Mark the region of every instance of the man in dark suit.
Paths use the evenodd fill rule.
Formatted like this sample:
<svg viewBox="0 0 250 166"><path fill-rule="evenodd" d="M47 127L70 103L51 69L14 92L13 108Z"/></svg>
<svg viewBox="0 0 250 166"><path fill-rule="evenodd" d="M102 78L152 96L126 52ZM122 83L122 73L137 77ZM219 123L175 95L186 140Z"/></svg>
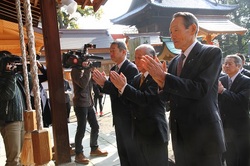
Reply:
<svg viewBox="0 0 250 166"><path fill-rule="evenodd" d="M196 39L199 27L197 18L193 14L186 12L179 12L174 15L170 25L170 34L176 49L181 49L183 55L177 56L170 62L167 73L160 62L157 62L149 56L145 56L143 59L145 68L162 89L160 95L164 94L168 95L167 99L170 103L170 125L172 141L176 164L178 166L222 166L222 153L225 152L225 143L221 119L219 114L217 97L218 85L218 80L221 70L222 51L217 47L209 45L204 45L197 41Z"/></svg>
<svg viewBox="0 0 250 166"><path fill-rule="evenodd" d="M95 82L102 87L102 92L110 95L111 99L111 105L113 117L113 121L115 128L118 153L120 160L121 166L137 166L137 159L139 154L136 149L135 142L132 138L132 120L131 109L126 100L122 98L118 91L118 89L113 85L111 81L106 79L106 75L97 70L94 70L92 77ZM126 77L129 84L134 77L134 76L138 74L138 71L135 64L126 59L127 52L127 48L125 43L120 41L115 41L111 43L110 50L110 56L112 61L117 64L111 68L111 71L115 71L119 73L123 73Z"/></svg>
<svg viewBox="0 0 250 166"><path fill-rule="evenodd" d="M227 76L221 77L220 79L218 91L219 97L219 106L224 128L225 135L227 148L225 155L227 166L249 166L250 152L250 129L249 108L250 86L250 78L240 73L242 65L242 60L236 55L229 55L225 57L224 68Z"/></svg>
<svg viewBox="0 0 250 166"><path fill-rule="evenodd" d="M129 100L132 108L133 122L134 126L133 127L134 131L133 132L137 147L139 148L142 159L137 159L142 162L141 165L146 166L156 165L159 166L168 166L168 127L165 114L166 110L166 101L159 98L158 94L159 88L157 84L143 67L142 68L141 61L142 57L145 55L155 56L155 51L152 45L146 44L142 44L135 49L135 63L141 73L136 76L133 80L132 85L127 84L126 77L121 73L120 75L112 70L110 74L110 78L113 84L117 87L120 92L122 96Z"/></svg>
<svg viewBox="0 0 250 166"><path fill-rule="evenodd" d="M235 54L240 57L242 61L242 66L240 70L241 74L245 75L249 77L250 77L250 71L248 69L244 68L245 62L246 64L246 59L244 55L240 53Z"/></svg>

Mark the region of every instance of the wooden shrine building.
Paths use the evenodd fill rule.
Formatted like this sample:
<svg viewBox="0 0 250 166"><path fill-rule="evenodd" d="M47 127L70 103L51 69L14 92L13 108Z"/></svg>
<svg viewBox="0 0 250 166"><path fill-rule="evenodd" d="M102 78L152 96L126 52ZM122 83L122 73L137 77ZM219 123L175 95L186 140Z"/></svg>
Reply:
<svg viewBox="0 0 250 166"><path fill-rule="evenodd" d="M114 24L117 24L134 26L138 29L139 33L160 32L162 36L169 36L169 28L170 22L174 13L183 11L192 13L198 18L200 26L200 35L204 36L207 43L210 43L214 36L219 34L226 33L231 33L244 34L247 30L231 22L227 16L229 14L238 8L238 5L225 5L219 4L214 1L210 0L188 0L184 1L176 0L132 0L131 6L126 13L118 17L111 20Z"/></svg>

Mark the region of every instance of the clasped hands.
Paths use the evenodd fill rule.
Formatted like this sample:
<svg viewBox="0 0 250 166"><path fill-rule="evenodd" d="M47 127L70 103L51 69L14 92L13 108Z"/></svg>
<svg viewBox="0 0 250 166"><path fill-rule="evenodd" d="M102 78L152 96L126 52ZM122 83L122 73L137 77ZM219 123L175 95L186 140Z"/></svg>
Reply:
<svg viewBox="0 0 250 166"><path fill-rule="evenodd" d="M157 57L153 58L152 57L148 55L144 55L142 59L141 58L143 68L147 71L149 72L149 73L156 82L160 88L163 88L165 83L165 77L167 73L167 71L166 62L161 63ZM114 71L111 71L110 73L110 77L111 81L117 89L121 91L126 85L127 84L127 80L125 76L124 76L122 72L120 75Z"/></svg>
<svg viewBox="0 0 250 166"><path fill-rule="evenodd" d="M126 85L127 84L127 80L123 73L118 74L117 72L113 71L111 71L110 74L110 79L114 86L120 91L122 91Z"/></svg>
<svg viewBox="0 0 250 166"><path fill-rule="evenodd" d="M167 71L166 62L161 63L157 57L153 58L152 57L148 55L144 55L142 59L141 58L143 65L142 63L143 66L149 73L156 82L160 88L163 88L165 83L165 77L167 73ZM123 73L118 74L118 73L114 71L110 71L110 79L111 81L118 90L122 90L126 85L127 84L127 80ZM103 87L106 80L106 75L103 71L102 73L96 69L96 70L93 71L92 76L93 80L102 87Z"/></svg>
<svg viewBox="0 0 250 166"><path fill-rule="evenodd" d="M166 62L161 63L157 57L154 57L154 58L148 55L144 55L142 59L142 63L145 70L149 72L149 73L161 89L164 87L165 83L165 78L167 73L167 69Z"/></svg>
<svg viewBox="0 0 250 166"><path fill-rule="evenodd" d="M114 71L110 71L110 80L117 89L120 90L127 84L127 80L125 76L121 73L120 75L116 72ZM102 87L104 86L106 80L107 80L105 72L100 72L99 70L95 69L92 73L92 78L96 83Z"/></svg>

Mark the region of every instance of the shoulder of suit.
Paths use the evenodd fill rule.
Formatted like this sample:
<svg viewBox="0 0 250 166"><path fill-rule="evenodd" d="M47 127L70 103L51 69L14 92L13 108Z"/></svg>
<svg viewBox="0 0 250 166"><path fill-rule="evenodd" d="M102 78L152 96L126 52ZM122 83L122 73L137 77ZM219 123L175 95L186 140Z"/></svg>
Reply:
<svg viewBox="0 0 250 166"><path fill-rule="evenodd" d="M250 77L250 70L243 68L243 70L241 72L242 74L247 76Z"/></svg>
<svg viewBox="0 0 250 166"><path fill-rule="evenodd" d="M245 79L249 79L250 81L250 77L244 74L240 73L241 77Z"/></svg>
<svg viewBox="0 0 250 166"><path fill-rule="evenodd" d="M206 52L209 51L213 51L211 50L215 51L219 51L218 54L219 52L222 56L222 52L220 48L214 45L202 44L200 43L199 45L201 46L201 50L205 50ZM217 55L216 53L216 55L214 54L216 57Z"/></svg>

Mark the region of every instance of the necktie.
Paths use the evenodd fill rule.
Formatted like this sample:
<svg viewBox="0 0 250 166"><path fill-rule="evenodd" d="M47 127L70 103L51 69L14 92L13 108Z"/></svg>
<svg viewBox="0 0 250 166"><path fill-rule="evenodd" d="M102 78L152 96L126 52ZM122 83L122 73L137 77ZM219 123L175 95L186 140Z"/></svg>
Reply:
<svg viewBox="0 0 250 166"><path fill-rule="evenodd" d="M181 70L182 70L183 62L186 57L184 54L181 54L181 55L178 60L177 69L177 76L180 76Z"/></svg>
<svg viewBox="0 0 250 166"><path fill-rule="evenodd" d="M118 65L115 65L115 70L118 74L119 69Z"/></svg>
<svg viewBox="0 0 250 166"><path fill-rule="evenodd" d="M142 73L141 75L140 82L140 87L145 79L145 77Z"/></svg>
<svg viewBox="0 0 250 166"><path fill-rule="evenodd" d="M228 78L228 89L230 89L232 84L232 82L231 78Z"/></svg>

